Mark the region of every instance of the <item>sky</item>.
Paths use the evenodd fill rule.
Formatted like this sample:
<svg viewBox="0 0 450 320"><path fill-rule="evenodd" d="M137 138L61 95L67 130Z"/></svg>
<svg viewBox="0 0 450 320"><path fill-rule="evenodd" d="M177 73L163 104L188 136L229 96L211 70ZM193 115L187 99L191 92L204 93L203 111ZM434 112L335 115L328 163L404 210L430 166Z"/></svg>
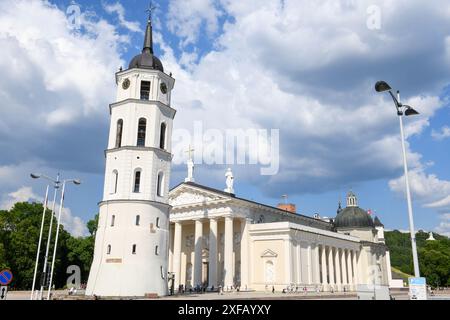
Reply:
<svg viewBox="0 0 450 320"><path fill-rule="evenodd" d="M421 115L405 119L406 144L416 228L450 235L450 2L443 0L425 2L418 0L328 0L319 1L295 0L185 0L153 1L157 8L153 14L155 53L176 80L171 104L178 111L174 121L174 132L192 134L197 123L205 129L225 134L229 129L279 131L279 167L275 175L261 175L261 165L226 163L220 164L208 163L196 152L195 178L198 183L220 189L225 189L225 172L228 167L233 168L235 193L239 196L275 206L282 201L282 195L288 195L288 201L296 204L299 212L308 215L335 216L339 200L345 201L346 194L350 189L357 194L360 207L370 210L381 219L387 229L408 230L408 223L399 126L393 103L388 95L375 93L375 81L386 80L395 89L401 90L402 101L418 110ZM0 208L9 209L16 201L43 201L46 184L44 180L32 180L28 174L36 172L55 177L59 171L65 179L80 178L82 186L68 185L63 218L64 227L77 237L88 233L84 224L98 212L98 202L102 199L106 148L109 129L109 104L115 102L115 73L141 51L147 16L148 2L135 0L120 1L2 0L0 4L0 139ZM172 188L184 180L186 173L184 143L175 155L171 179ZM249 147L249 152L264 153L271 142L263 138L256 146ZM203 142L193 138L194 147L197 151ZM218 141L203 141L204 149Z"/></svg>

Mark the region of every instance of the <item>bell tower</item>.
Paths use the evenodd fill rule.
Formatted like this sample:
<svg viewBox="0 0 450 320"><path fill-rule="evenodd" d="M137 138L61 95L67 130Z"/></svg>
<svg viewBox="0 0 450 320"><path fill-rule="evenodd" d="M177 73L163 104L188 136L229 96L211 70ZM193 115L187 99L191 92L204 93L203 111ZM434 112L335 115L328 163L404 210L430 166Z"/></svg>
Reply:
<svg viewBox="0 0 450 320"><path fill-rule="evenodd" d="M168 198L172 156L171 151L172 123L176 113L170 103L175 80L164 72L163 64L153 53L152 23L150 15L147 25L142 53L133 58L127 70L122 70L116 74L117 93L116 102L108 106L111 116L108 147L105 152L106 164L103 199L99 205L99 222L96 235L94 257L85 294L101 296L142 297L148 295L164 296L168 294L167 276L169 241L169 209Z"/></svg>

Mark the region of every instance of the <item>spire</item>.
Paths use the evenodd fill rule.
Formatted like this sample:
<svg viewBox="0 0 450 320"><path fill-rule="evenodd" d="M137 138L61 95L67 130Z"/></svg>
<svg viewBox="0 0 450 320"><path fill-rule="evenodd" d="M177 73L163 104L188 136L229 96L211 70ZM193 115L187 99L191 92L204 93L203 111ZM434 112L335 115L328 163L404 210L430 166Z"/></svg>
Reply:
<svg viewBox="0 0 450 320"><path fill-rule="evenodd" d="M338 215L342 210L341 200L339 200L337 212Z"/></svg>
<svg viewBox="0 0 450 320"><path fill-rule="evenodd" d="M152 17L153 11L157 8L153 6L151 2L150 1L149 8L150 9L147 9L148 14L149 14L147 26L145 36L143 50L143 52L148 51L152 54L153 54L153 44L152 25Z"/></svg>

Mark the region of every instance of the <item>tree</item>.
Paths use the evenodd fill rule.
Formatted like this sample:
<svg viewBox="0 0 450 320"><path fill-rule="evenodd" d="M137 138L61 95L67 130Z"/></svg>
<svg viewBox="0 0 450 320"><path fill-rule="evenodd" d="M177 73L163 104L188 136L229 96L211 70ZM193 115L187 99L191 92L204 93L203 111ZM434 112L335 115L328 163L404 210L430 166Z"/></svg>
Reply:
<svg viewBox="0 0 450 320"><path fill-rule="evenodd" d="M427 241L429 234L419 229L416 236L421 275L427 278L427 283L433 286L442 285L440 286L450 285L450 239L444 236L438 234L434 234L435 241ZM391 265L405 273L410 274L414 274L410 236L410 233L402 233L396 230L391 232L385 232L386 243L391 253Z"/></svg>
<svg viewBox="0 0 450 320"><path fill-rule="evenodd" d="M43 207L41 203L16 203L10 211L0 211L0 268L10 268L14 275L14 279L11 288L27 290L31 289L34 272L36 255L39 238ZM55 262L53 282L58 289L64 287L68 276L66 272L68 266L75 265L79 266L81 270L82 282L87 280L94 249L94 235L98 220L98 216L92 220L88 224L91 235L85 238L73 238L61 224ZM50 222L53 218L52 237L48 258L49 264L48 272L50 272L51 261L53 254L53 248L56 232L57 221L51 211L47 210L40 253L37 283L40 283L40 277L43 264Z"/></svg>

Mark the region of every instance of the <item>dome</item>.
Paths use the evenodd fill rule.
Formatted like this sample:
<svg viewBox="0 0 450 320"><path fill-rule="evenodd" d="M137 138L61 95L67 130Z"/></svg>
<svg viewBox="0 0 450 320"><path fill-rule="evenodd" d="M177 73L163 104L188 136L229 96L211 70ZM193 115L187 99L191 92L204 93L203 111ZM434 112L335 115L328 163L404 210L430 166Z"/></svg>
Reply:
<svg viewBox="0 0 450 320"><path fill-rule="evenodd" d="M159 58L158 58L149 52L145 51L143 53L136 56L132 59L129 65L129 69L136 68L152 69L157 70L164 72L164 69L162 63Z"/></svg>
<svg viewBox="0 0 450 320"><path fill-rule="evenodd" d="M344 210L339 211L335 219L334 224L335 228L375 228L374 222L371 216L364 210L358 207L358 203L356 195L351 191L347 194L347 206Z"/></svg>
<svg viewBox="0 0 450 320"><path fill-rule="evenodd" d="M129 65L129 69L136 68L150 69L157 70L164 72L164 69L161 61L154 54L153 49L152 26L151 19L149 19L146 30L143 48L142 53L134 57L131 61Z"/></svg>
<svg viewBox="0 0 450 320"><path fill-rule="evenodd" d="M347 207L340 212L336 217L334 224L336 228L374 228L374 223L372 219L368 213L362 209L358 207Z"/></svg>

